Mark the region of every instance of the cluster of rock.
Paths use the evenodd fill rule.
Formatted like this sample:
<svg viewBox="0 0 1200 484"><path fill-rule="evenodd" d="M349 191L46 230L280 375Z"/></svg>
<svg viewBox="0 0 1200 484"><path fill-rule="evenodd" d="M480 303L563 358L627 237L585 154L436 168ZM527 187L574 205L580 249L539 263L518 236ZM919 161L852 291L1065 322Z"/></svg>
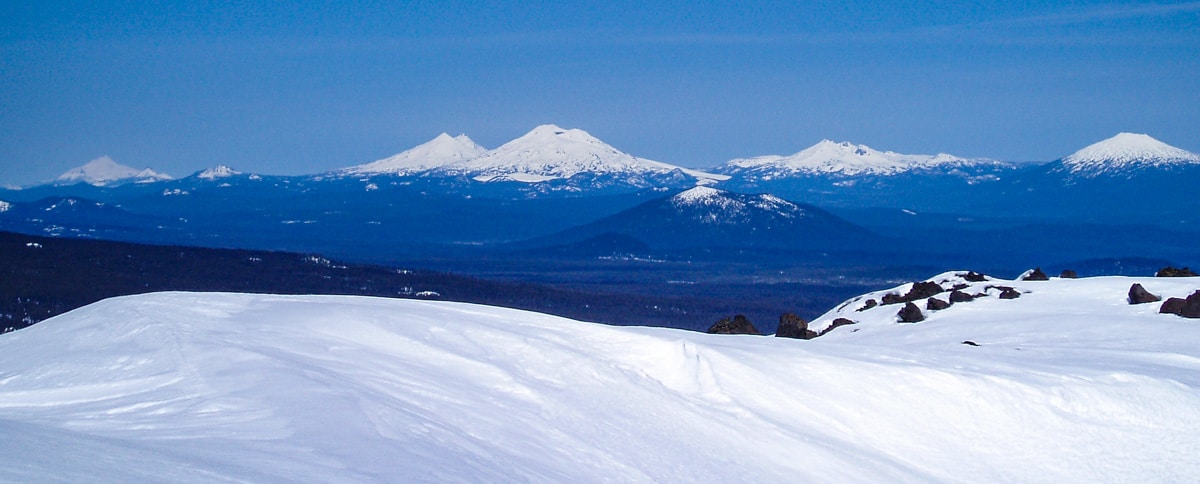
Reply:
<svg viewBox="0 0 1200 484"><path fill-rule="evenodd" d="M903 323L914 323L926 320L926 311L942 311L954 305L993 295L999 299L1018 299L1023 293L1014 287L995 284L975 284L991 282L991 277L973 271L954 274L939 281L923 281L913 282L906 293L888 292L878 299L866 298L854 312L860 312L887 305L903 305L896 314L897 321ZM809 328L809 323L792 312L781 315L775 337L811 339L821 336L840 326L856 324L856 321L844 317L833 320L829 326L818 332ZM1165 314L1174 314L1188 318L1200 318L1200 289L1185 298L1172 297L1162 303L1159 312ZM737 315L731 318L723 318L708 329L708 333L719 334L761 334L744 315ZM1149 292L1138 282L1130 287L1127 298L1130 304L1143 304L1162 301L1162 297ZM1156 273L1156 277L1197 277L1196 273L1187 268L1166 267ZM1018 278L1022 281L1047 281L1051 278L1039 267L1026 272ZM1078 277L1073 270L1064 270L1059 277L1063 279L1074 279ZM842 307L858 302L860 297L844 303ZM964 340L964 344L978 345Z"/></svg>
<svg viewBox="0 0 1200 484"><path fill-rule="evenodd" d="M957 303L969 302L977 298L988 296L991 291L996 291L998 299L1015 299L1021 296L1021 292L1010 286L992 285L985 286L982 292L972 294L964 291L972 286L968 283L986 282L990 280L988 276L972 271L954 275L964 281L947 288L937 282L931 281L914 282L908 292L903 295L896 293L885 294L878 302L873 299L868 299L856 311L864 311L881 305L904 304L897 314L898 322L911 323L923 321L926 315L916 301L925 300L924 308L928 311L938 311L946 309ZM1046 280L1050 279L1039 268L1025 274L1022 280ZM944 298L935 297L945 292L950 293ZM952 281L942 281L947 284Z"/></svg>
<svg viewBox="0 0 1200 484"><path fill-rule="evenodd" d="M820 332L813 331L808 328L808 322L794 313L789 312L780 316L779 323L775 335L777 337L800 339L813 339L829 332L834 328L855 323L854 321L844 318L838 318L827 328ZM727 317L716 322L706 331L710 334L746 334L757 335L761 334L744 315L736 315L731 318Z"/></svg>
<svg viewBox="0 0 1200 484"><path fill-rule="evenodd" d="M1200 289L1185 298L1172 297L1168 299L1160 306L1159 313L1164 314L1173 314L1187 318L1200 318ZM1162 301L1162 297L1151 293L1140 284L1135 283L1130 288L1128 295L1128 303L1134 305ZM1158 277L1196 277L1199 275L1187 267L1177 268L1168 266L1161 269L1154 275Z"/></svg>
<svg viewBox="0 0 1200 484"><path fill-rule="evenodd" d="M1166 314L1173 314L1187 318L1200 318L1200 289L1185 298L1172 297L1168 299L1160 306L1159 313ZM1128 302L1135 305L1161 301L1161 297L1151 293L1140 284L1135 283L1130 288L1128 295ZM1178 276L1165 276L1169 278Z"/></svg>

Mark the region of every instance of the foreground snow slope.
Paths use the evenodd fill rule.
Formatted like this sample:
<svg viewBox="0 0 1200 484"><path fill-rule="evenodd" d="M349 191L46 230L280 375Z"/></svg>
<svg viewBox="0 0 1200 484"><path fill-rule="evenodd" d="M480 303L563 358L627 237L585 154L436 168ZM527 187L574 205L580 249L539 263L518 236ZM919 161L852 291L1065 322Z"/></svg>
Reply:
<svg viewBox="0 0 1200 484"><path fill-rule="evenodd" d="M880 315L813 341L701 334L667 329L610 327L519 311L463 304L353 297L162 293L106 300L0 338L0 481L399 481L698 481L702 482L1073 481L1182 481L1200 474L1200 323L1122 304L1130 278L1075 281L1087 290L1070 290L1066 281L1052 281L1015 301L976 300L913 325L896 325ZM1147 290L1183 294L1200 281L1145 279ZM959 344L969 334L980 347Z"/></svg>

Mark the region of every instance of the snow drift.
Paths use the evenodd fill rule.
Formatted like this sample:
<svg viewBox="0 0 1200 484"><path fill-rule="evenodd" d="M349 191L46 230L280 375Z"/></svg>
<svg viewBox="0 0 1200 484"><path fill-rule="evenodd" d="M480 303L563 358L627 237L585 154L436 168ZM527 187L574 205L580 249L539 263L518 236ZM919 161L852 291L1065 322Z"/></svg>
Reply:
<svg viewBox="0 0 1200 484"><path fill-rule="evenodd" d="M414 481L756 481L1181 481L1200 475L1200 323L1154 312L1156 305L1131 306L1123 299L1130 283L1141 282L1149 291L1174 296L1196 289L1196 279L1101 278L1089 280L1010 283L1026 293L1016 301L980 298L904 326L887 317L891 304L817 340L711 335L668 329L611 327L525 312L466 304L354 297L163 293L109 299L0 338L0 480L7 481ZM851 301L833 312L855 310ZM970 336L982 346L959 344Z"/></svg>

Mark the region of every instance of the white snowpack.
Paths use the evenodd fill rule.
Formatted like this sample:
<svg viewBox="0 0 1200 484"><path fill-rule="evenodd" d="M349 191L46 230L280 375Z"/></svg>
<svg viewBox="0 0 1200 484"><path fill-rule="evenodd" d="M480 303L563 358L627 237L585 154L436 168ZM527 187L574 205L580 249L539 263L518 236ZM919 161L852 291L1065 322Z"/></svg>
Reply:
<svg viewBox="0 0 1200 484"><path fill-rule="evenodd" d="M1157 304L1129 306L1124 295L1133 281L1162 296L1183 296L1200 287L1199 279L1113 278L1002 283L1026 292L1018 300L983 298L932 314L921 324L895 324L893 305L856 313L849 304L814 322L847 313L861 321L810 341L751 336L725 336L659 328L615 327L514 310L459 303L338 296L290 296L200 293L156 293L105 300L0 337L0 482L138 482L155 481L456 482L929 482L1180 482L1200 474L1200 321L1156 313Z"/></svg>

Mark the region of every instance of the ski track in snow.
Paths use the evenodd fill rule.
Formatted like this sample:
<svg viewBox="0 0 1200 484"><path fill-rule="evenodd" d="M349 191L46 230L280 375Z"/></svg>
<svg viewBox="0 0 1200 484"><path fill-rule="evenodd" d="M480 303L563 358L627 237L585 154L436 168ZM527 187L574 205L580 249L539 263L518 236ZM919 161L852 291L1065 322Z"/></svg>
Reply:
<svg viewBox="0 0 1200 484"><path fill-rule="evenodd" d="M858 312L856 299L812 322L815 328L843 314L859 321L813 341L703 334L672 329L611 327L520 311L467 304L341 296L287 296L196 293L160 293L110 299L0 337L0 481L181 481L454 482L701 481L705 482L1072 481L1186 481L1200 474L1200 322L1156 313L1157 304L1129 306L1123 297L1133 281L1162 296L1185 296L1200 285L1196 279L1096 278L1039 282L993 281L1025 292L1016 300L983 299L957 304L916 324L895 323L896 304Z"/></svg>

